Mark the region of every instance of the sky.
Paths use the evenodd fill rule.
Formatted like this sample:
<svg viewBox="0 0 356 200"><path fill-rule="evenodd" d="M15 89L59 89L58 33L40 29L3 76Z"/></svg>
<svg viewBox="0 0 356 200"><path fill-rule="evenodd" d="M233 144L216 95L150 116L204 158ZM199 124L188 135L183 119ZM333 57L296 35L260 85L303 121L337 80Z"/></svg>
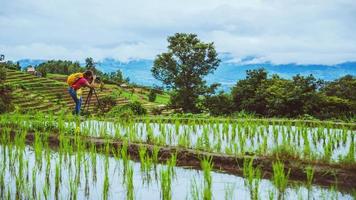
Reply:
<svg viewBox="0 0 356 200"><path fill-rule="evenodd" d="M214 42L217 52L230 54L236 62L242 62L246 57L254 59L248 62L260 62L269 61L276 64L294 63L303 64L333 64L356 60L356 0L174 0L132 0L128 1L120 0L0 0L0 54L4 54L8 60L31 59L62 59L83 61L86 57L93 57L96 61L107 57L125 61L132 59L153 59L159 54L167 50L167 37L177 32L194 33L204 42Z"/></svg>

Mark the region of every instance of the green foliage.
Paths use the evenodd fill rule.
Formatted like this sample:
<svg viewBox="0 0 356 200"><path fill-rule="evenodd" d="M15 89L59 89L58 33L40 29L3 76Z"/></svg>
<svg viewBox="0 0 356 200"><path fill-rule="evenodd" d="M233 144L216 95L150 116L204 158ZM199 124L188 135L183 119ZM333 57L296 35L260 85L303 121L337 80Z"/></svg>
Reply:
<svg viewBox="0 0 356 200"><path fill-rule="evenodd" d="M340 98L347 99L351 101L356 101L356 93L355 95L356 87L356 80L355 76L347 75L345 76L340 78L327 84L322 90L327 96L335 96Z"/></svg>
<svg viewBox="0 0 356 200"><path fill-rule="evenodd" d="M154 102L156 100L157 94L155 90L150 90L150 92L148 96L148 100L151 102Z"/></svg>
<svg viewBox="0 0 356 200"><path fill-rule="evenodd" d="M42 77L47 77L47 70L46 69L42 67L43 68L38 68L37 71L40 72Z"/></svg>
<svg viewBox="0 0 356 200"><path fill-rule="evenodd" d="M10 61L6 61L8 62L0 63L0 67L4 67L8 69L19 71L21 70L21 66L20 66L19 62L13 63L15 62Z"/></svg>
<svg viewBox="0 0 356 200"><path fill-rule="evenodd" d="M65 61L67 60L61 61L63 60L50 60L40 64L36 67L36 70L42 73L43 76L45 71L45 73L47 73L62 74L67 75L78 72L84 71L84 68L80 67L80 66L79 62Z"/></svg>
<svg viewBox="0 0 356 200"><path fill-rule="evenodd" d="M135 115L145 115L147 112L147 110L143 107L141 103L137 101L121 106L115 106L109 111L107 115L112 117L129 118L134 116Z"/></svg>
<svg viewBox="0 0 356 200"><path fill-rule="evenodd" d="M153 115L161 115L163 110L163 108L155 107L151 110L151 111Z"/></svg>
<svg viewBox="0 0 356 200"><path fill-rule="evenodd" d="M205 43L200 41L195 34L177 33L173 36L168 37L169 46L168 47L168 52L158 55L154 62L154 66L151 70L153 75L157 80L162 81L165 86L174 91L171 97L171 105L177 108L182 108L184 112L198 112L199 108L196 106L199 96L210 92L209 87L206 86L206 82L203 77L213 72L219 65L220 61L217 57L217 54L213 43Z"/></svg>
<svg viewBox="0 0 356 200"><path fill-rule="evenodd" d="M292 80L284 79L277 75L273 75L268 79L267 72L263 69L247 70L247 79L239 80L232 90L232 97L234 105L236 111L245 111L268 117L294 117L307 116L321 118L319 119L345 117L350 118L356 115L356 101L354 95L350 94L356 89L356 79L351 76L346 76L330 83L326 83L320 80L317 80L311 75L305 77L298 75L294 76Z"/></svg>
<svg viewBox="0 0 356 200"><path fill-rule="evenodd" d="M103 76L103 81L106 83L117 84L119 85L125 82L125 80L122 72L120 71L122 70L117 70L116 72L106 73L105 73L101 76Z"/></svg>
<svg viewBox="0 0 356 200"><path fill-rule="evenodd" d="M99 109L103 112L107 112L111 110L114 106L116 106L117 102L116 104L116 98L114 96L110 95L107 95L99 99L100 103L100 104L97 105Z"/></svg>
<svg viewBox="0 0 356 200"><path fill-rule="evenodd" d="M267 72L263 69L259 69L255 70L247 70L247 79L239 80L236 85L232 90L232 95L235 106L237 111L244 110L249 112L253 112L259 114L267 114L266 99L260 94L265 90L267 78Z"/></svg>
<svg viewBox="0 0 356 200"><path fill-rule="evenodd" d="M136 115L143 115L147 114L147 110L143 107L141 103L137 101L135 101L126 105L125 106L129 107L133 112Z"/></svg>
<svg viewBox="0 0 356 200"><path fill-rule="evenodd" d="M96 69L95 64L93 58L89 57L85 59L85 64L86 62L85 67L87 70L92 70L94 73Z"/></svg>
<svg viewBox="0 0 356 200"><path fill-rule="evenodd" d="M204 101L204 107L213 115L228 115L232 113L233 111L233 106L234 106L231 98L229 95L222 92L218 94L211 96L207 96Z"/></svg>
<svg viewBox="0 0 356 200"><path fill-rule="evenodd" d="M290 168L287 173L285 173L284 164L279 161L275 162L274 162L272 166L273 170L273 178L272 176L273 183L283 195L284 191L285 192L288 182L290 172Z"/></svg>

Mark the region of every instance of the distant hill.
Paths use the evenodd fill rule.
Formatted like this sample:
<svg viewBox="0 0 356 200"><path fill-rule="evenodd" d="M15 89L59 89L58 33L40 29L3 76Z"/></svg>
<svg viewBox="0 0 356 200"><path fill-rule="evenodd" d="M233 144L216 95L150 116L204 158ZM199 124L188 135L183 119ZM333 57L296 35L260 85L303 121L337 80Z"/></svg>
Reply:
<svg viewBox="0 0 356 200"><path fill-rule="evenodd" d="M236 62L227 54L222 54L221 59L222 61L219 67L214 74L209 75L206 79L209 83L217 82L222 84L222 89L227 90L236 83L237 80L245 78L246 74L246 70L264 67L270 74L278 74L282 77L289 78L297 74L306 75L312 74L317 78L328 80L333 80L341 77L347 74L356 75L356 61L350 62L346 62L334 65L320 65L322 64L305 65L293 64L295 63L277 65L270 62L251 63L256 59L253 57L249 57ZM147 60L143 59L135 60L131 60L127 62L123 62L110 58L106 58L97 62L98 68L103 71L106 72L116 71L118 69L122 70L125 76L129 77L131 82L133 82L144 85L160 85L160 82L153 78L150 71L153 64L153 60ZM29 65L37 65L45 61L43 60L33 60L25 59L18 61L23 68Z"/></svg>

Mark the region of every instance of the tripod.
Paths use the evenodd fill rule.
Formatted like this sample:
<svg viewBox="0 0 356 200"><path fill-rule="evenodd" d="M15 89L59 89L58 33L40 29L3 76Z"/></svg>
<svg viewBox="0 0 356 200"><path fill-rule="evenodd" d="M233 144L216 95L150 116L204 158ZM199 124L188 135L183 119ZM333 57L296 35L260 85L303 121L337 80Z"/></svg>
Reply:
<svg viewBox="0 0 356 200"><path fill-rule="evenodd" d="M94 92L94 94L99 106L101 106L100 102L95 89L93 88L91 88L88 94L84 105L83 110L84 112L86 109L87 113L89 110L90 102L93 94Z"/></svg>

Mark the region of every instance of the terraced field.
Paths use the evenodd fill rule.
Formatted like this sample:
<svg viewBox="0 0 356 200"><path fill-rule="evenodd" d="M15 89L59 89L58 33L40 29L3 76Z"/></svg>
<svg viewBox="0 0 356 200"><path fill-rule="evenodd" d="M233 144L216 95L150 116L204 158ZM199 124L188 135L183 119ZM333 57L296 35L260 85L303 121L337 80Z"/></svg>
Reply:
<svg viewBox="0 0 356 200"><path fill-rule="evenodd" d="M66 112L70 112L74 106L74 103L67 91L67 85L65 82L66 76L56 75L49 75L49 78L43 78L39 77L19 71L7 70L7 78L5 83L13 85L16 88L13 94L14 99L13 101L17 109L24 112L30 111L39 112L51 112L56 113L62 110ZM153 108L160 106L164 106L164 104L155 103L149 102L145 94L139 94L134 91L131 95L127 90L114 85L106 85L105 88L96 89L99 99L114 92L121 91L116 100L118 105L124 105L130 102L130 101L139 100L148 111L151 112ZM89 107L89 111L93 111L97 106L98 103L96 98L92 98ZM83 89L83 105L85 101L89 91L88 89Z"/></svg>

